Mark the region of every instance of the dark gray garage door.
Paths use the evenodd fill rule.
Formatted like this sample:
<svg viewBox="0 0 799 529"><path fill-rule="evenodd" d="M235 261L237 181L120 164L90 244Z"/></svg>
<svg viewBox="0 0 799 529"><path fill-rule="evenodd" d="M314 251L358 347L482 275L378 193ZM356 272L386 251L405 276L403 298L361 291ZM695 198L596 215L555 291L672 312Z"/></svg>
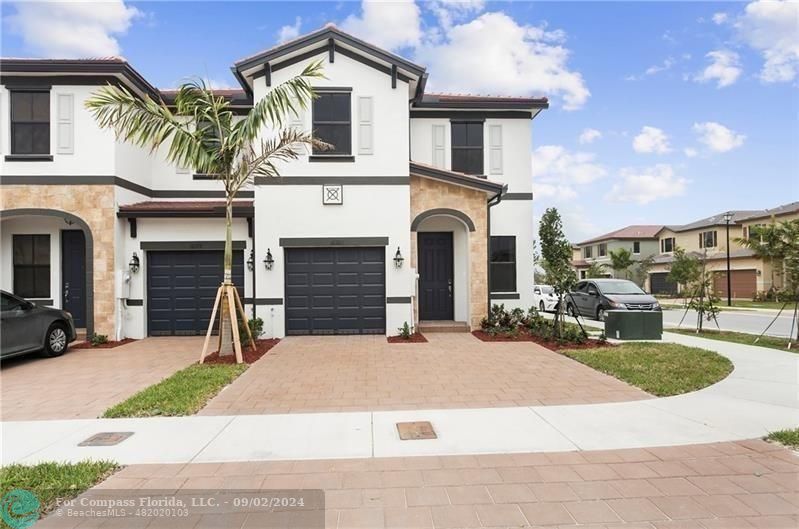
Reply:
<svg viewBox="0 0 799 529"><path fill-rule="evenodd" d="M223 277L223 251L147 251L147 298L148 332L151 336L205 334L216 294ZM239 288L239 295L243 296L244 271L242 251L233 251L233 281Z"/></svg>
<svg viewBox="0 0 799 529"><path fill-rule="evenodd" d="M298 248L286 249L286 332L290 335L313 334L385 334L385 247L370 248Z"/></svg>
<svg viewBox="0 0 799 529"><path fill-rule="evenodd" d="M677 284L668 279L668 273L664 272L662 273L650 273L650 286L651 294L666 295L677 295Z"/></svg>

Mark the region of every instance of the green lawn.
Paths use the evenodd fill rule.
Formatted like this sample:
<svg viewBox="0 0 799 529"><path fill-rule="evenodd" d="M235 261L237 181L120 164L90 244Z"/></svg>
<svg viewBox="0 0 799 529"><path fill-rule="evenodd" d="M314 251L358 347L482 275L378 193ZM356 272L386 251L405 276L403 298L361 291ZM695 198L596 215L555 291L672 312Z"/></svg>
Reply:
<svg viewBox="0 0 799 529"><path fill-rule="evenodd" d="M736 300L732 300L733 307L750 308L755 308L774 309L778 310L782 308L785 302L767 301ZM789 302L785 309L786 311L793 308L793 302ZM721 303L722 305L726 306L726 299L723 299Z"/></svg>
<svg viewBox="0 0 799 529"><path fill-rule="evenodd" d="M799 353L799 345L794 341L791 349L787 348L788 339L784 338L765 336L761 337L756 344L754 342L757 336L752 334L728 331L708 330L704 330L698 334L693 329L680 329L668 328L664 331L693 336L697 336L717 340L777 349L795 353Z"/></svg>
<svg viewBox="0 0 799 529"><path fill-rule="evenodd" d="M732 363L727 359L711 351L676 344L633 342L610 347L587 349L564 350L559 352L597 370L615 377L656 396L666 396L677 395L701 389L724 379L733 369Z"/></svg>
<svg viewBox="0 0 799 529"><path fill-rule="evenodd" d="M43 463L31 466L16 464L0 468L0 494L4 495L13 489L19 489L32 493L36 500L24 492L16 494L18 510L15 519L19 520L27 512L32 519L38 519L38 513L45 513L51 510L59 499L72 499L106 478L118 468L117 464L109 461L85 461L76 464L53 463ZM0 527L10 527L0 521Z"/></svg>
<svg viewBox="0 0 799 529"><path fill-rule="evenodd" d="M765 439L778 442L794 449L799 449L799 428L794 428L796 429L783 430L770 433Z"/></svg>
<svg viewBox="0 0 799 529"><path fill-rule="evenodd" d="M128 399L106 410L103 416L107 418L192 415L198 411L223 388L234 380L249 367L245 364L200 365L196 364L175 373L162 381L139 392Z"/></svg>

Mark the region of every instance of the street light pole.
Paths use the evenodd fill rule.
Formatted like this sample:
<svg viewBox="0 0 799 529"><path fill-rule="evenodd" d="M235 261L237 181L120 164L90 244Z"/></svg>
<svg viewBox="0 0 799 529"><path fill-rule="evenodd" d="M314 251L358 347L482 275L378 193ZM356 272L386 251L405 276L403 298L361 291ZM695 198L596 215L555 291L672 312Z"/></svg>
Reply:
<svg viewBox="0 0 799 529"><path fill-rule="evenodd" d="M726 225L726 269L727 291L727 306L731 306L731 281L730 258L730 237L729 233L730 223L733 215L730 211L724 214L724 218Z"/></svg>

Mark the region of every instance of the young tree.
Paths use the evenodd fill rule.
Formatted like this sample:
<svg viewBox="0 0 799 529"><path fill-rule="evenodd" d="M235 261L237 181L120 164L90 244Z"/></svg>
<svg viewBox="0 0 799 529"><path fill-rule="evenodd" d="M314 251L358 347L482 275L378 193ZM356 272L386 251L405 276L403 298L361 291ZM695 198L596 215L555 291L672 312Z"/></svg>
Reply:
<svg viewBox="0 0 799 529"><path fill-rule="evenodd" d="M559 300L555 317L555 330L556 336L561 337L563 328L564 296L570 293L577 281L574 271L571 266L572 247L562 230L562 220L556 208L548 208L542 216L539 226L539 238L542 259L547 271L549 284L553 287Z"/></svg>
<svg viewBox="0 0 799 529"><path fill-rule="evenodd" d="M202 173L212 175L222 183L225 191L225 234L223 287L232 285L232 212L234 199L241 188L251 182L255 176L266 177L280 176L276 164L297 159L303 147L310 144L325 145L317 142L307 133L284 127L285 119L307 105L316 96L310 81L323 77L321 61L310 64L297 76L273 88L241 119L237 119L229 101L217 95L202 81L187 82L179 87L172 110L161 100L155 101L148 96L138 97L121 86L108 85L97 91L85 104L101 127L113 130L118 138L154 152L163 145L168 146L167 159L170 163ZM221 339L220 354L231 354L238 321L235 312L229 313L233 302L222 298Z"/></svg>
<svg viewBox="0 0 799 529"><path fill-rule="evenodd" d="M668 279L679 285L684 289L688 285L694 282L699 278L701 271L701 264L698 258L692 255L687 254L684 249L677 247L674 251L673 258L668 275Z"/></svg>
<svg viewBox="0 0 799 529"><path fill-rule="evenodd" d="M608 253L611 261L610 268L616 273L623 272L625 279L628 279L628 272L630 268L634 263L631 252L625 248L619 248Z"/></svg>
<svg viewBox="0 0 799 529"><path fill-rule="evenodd" d="M707 270L706 263L706 250L701 259L698 260L699 264L699 268L698 273L693 281L688 284L688 293L690 297L688 308L696 311L697 315L696 332L698 333L702 331L704 321L716 320L720 309L718 305L719 299L713 292L713 274Z"/></svg>
<svg viewBox="0 0 799 529"><path fill-rule="evenodd" d="M639 287L643 288L648 277L649 270L651 269L654 264L654 255L649 255L633 266L631 273L632 279Z"/></svg>
<svg viewBox="0 0 799 529"><path fill-rule="evenodd" d="M787 252L789 248L784 239L785 234L784 227L784 223L777 224L773 217L770 224L750 227L748 237L734 239L738 244L753 251L754 255L765 263L769 263L771 272L771 285L770 290L774 292L775 300L778 300L778 290L775 286L775 277L781 273L782 264Z"/></svg>

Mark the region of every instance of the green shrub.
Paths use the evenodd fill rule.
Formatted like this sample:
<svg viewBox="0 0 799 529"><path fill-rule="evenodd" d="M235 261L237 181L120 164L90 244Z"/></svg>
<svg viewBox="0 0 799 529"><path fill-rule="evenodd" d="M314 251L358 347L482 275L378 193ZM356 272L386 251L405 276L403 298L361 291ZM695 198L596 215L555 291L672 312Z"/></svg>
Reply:
<svg viewBox="0 0 799 529"><path fill-rule="evenodd" d="M412 332L411 328L406 320L403 325L403 326L398 329L399 335L402 339L408 340L411 338Z"/></svg>
<svg viewBox="0 0 799 529"><path fill-rule="evenodd" d="M103 335L95 333L91 336L90 342L92 346L96 346L108 343L108 339L107 335Z"/></svg>
<svg viewBox="0 0 799 529"><path fill-rule="evenodd" d="M253 339L258 339L263 333L263 320L259 317L249 319L247 323L249 326ZM243 341L247 339L247 332L243 321L239 320L239 331L240 339Z"/></svg>

